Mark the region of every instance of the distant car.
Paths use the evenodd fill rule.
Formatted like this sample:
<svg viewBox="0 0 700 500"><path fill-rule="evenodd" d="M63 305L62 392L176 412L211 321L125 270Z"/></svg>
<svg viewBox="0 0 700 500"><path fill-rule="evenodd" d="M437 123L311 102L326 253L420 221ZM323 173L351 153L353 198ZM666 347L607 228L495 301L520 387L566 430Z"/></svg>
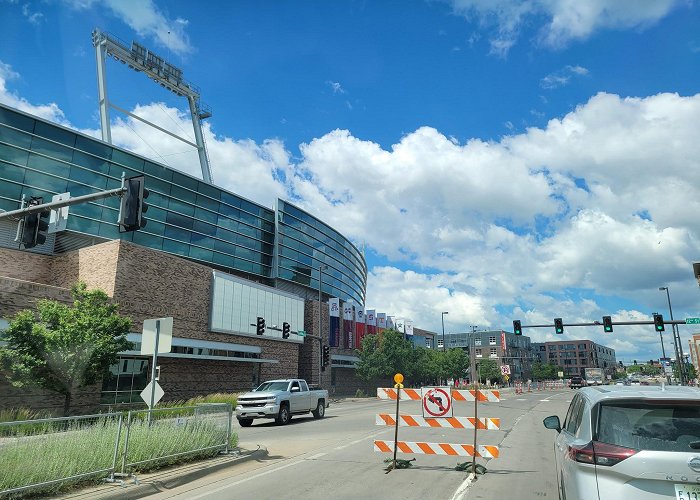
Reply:
<svg viewBox="0 0 700 500"><path fill-rule="evenodd" d="M571 500L598 498L603 499L628 499L641 500L667 498L700 500L700 389L684 387L640 387L605 386L584 388L574 395L563 424L556 415L544 419L544 427L557 430L554 447L559 498Z"/></svg>
<svg viewBox="0 0 700 500"><path fill-rule="evenodd" d="M573 389L578 389L586 386L586 384L582 377L578 376L572 376L569 383L569 387Z"/></svg>

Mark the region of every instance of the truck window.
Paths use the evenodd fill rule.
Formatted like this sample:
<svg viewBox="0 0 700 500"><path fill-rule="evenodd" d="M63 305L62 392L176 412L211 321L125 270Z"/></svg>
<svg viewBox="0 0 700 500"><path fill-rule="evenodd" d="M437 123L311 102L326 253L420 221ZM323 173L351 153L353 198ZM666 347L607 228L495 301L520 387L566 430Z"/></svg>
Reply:
<svg viewBox="0 0 700 500"><path fill-rule="evenodd" d="M297 381L293 381L291 385L290 390L291 392L294 388L298 388L296 389L300 390L300 387L298 382Z"/></svg>
<svg viewBox="0 0 700 500"><path fill-rule="evenodd" d="M302 392L306 392L309 390L306 381L303 381L303 380L299 382L300 384L301 390Z"/></svg>

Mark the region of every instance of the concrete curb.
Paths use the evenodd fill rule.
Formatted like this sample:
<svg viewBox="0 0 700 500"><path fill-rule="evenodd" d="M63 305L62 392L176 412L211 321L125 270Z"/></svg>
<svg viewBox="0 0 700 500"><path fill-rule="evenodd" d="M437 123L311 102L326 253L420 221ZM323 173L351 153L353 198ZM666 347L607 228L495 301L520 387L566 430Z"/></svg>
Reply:
<svg viewBox="0 0 700 500"><path fill-rule="evenodd" d="M137 474L135 480L127 477L117 483L106 483L102 485L84 488L74 492L64 493L51 498L69 499L97 499L108 500L137 499L142 498L169 490L248 460L259 459L267 455L269 450L259 444L257 449L252 450L239 448L233 450L227 455L222 455L205 460L174 466L149 473Z"/></svg>

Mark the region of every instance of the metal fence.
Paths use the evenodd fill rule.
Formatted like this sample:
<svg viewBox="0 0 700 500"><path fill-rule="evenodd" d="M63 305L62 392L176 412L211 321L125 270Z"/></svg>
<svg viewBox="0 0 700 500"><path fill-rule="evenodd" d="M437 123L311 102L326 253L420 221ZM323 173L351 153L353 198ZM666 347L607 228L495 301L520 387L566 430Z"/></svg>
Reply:
<svg viewBox="0 0 700 500"><path fill-rule="evenodd" d="M114 482L117 477L133 475L134 471L152 469L164 464L174 463L186 456L212 456L221 451L228 452L231 440L232 406L228 403L134 411L83 416L41 419L0 423L0 498L31 490L56 491L62 483L75 483L90 477L101 477Z"/></svg>

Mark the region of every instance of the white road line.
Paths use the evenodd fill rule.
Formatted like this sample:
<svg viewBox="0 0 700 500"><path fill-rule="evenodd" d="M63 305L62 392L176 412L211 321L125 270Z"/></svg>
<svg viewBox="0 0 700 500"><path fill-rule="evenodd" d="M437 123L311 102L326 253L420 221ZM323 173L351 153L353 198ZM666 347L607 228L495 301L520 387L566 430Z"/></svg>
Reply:
<svg viewBox="0 0 700 500"><path fill-rule="evenodd" d="M213 490L209 490L205 493L197 496L191 497L187 497L191 500L196 500L202 498L208 497L214 494L228 489L232 487L254 479L274 473L275 473L283 469L303 463L303 460L301 460L278 467L241 480L230 483Z"/></svg>
<svg viewBox="0 0 700 500"><path fill-rule="evenodd" d="M452 500L461 500L466 492L474 477L472 472L458 488L455 492L451 499Z"/></svg>
<svg viewBox="0 0 700 500"><path fill-rule="evenodd" d="M516 401L527 401L527 399L516 399Z"/></svg>
<svg viewBox="0 0 700 500"><path fill-rule="evenodd" d="M349 446L360 443L368 439L371 439L383 433L387 433L387 429L384 429L368 436L362 438L346 444L335 448L335 450L341 450L348 447Z"/></svg>
<svg viewBox="0 0 700 500"><path fill-rule="evenodd" d="M310 457L306 458L306 460L314 460L322 457L326 455L327 453L323 452L325 453L319 453Z"/></svg>

